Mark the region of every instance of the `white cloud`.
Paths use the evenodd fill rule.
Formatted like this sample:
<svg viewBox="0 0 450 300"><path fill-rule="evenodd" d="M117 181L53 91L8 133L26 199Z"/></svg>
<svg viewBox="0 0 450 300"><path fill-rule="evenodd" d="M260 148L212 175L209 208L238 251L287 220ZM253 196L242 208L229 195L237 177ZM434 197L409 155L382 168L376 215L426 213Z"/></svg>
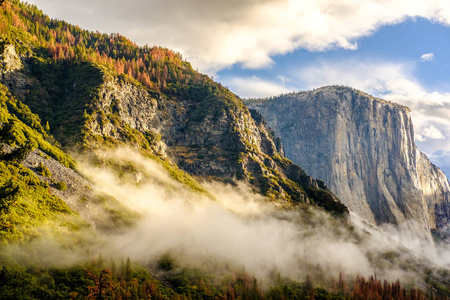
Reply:
<svg viewBox="0 0 450 300"><path fill-rule="evenodd" d="M435 127L436 126L431 125L424 128L422 132L423 137L433 139L445 139L444 135L442 134L440 130Z"/></svg>
<svg viewBox="0 0 450 300"><path fill-rule="evenodd" d="M281 75L277 75L276 77L282 84L286 84L286 83L291 81L290 78L285 77L287 76Z"/></svg>
<svg viewBox="0 0 450 300"><path fill-rule="evenodd" d="M252 97L259 98L267 97L289 92L293 91L295 89L287 87L283 84L281 85L275 82L267 81L255 76L245 78L239 77L235 77L227 79L230 89L235 93L241 97L246 98Z"/></svg>
<svg viewBox="0 0 450 300"><path fill-rule="evenodd" d="M299 80L305 85L304 88L309 89L320 87L326 85L344 85L349 86L374 94L378 94L383 93L389 90L389 86L393 84L398 80L402 79L411 67L409 66L396 63L390 63L375 61L370 62L357 60L348 59L335 62L326 61L314 62L308 66L301 68L297 75Z"/></svg>
<svg viewBox="0 0 450 300"><path fill-rule="evenodd" d="M357 38L370 35L383 25L399 23L410 17L420 17L450 25L450 2L443 0L424 1L420 0L347 0L343 1L325 0L251 0L247 1L233 0L169 0L139 0L131 1L105 0L89 1L29 0L54 17L62 18L92 30L99 30L107 32L120 32L140 44L161 45L180 51L203 72L213 72L236 63L240 63L249 68L259 68L269 66L273 63L271 56L286 53L302 47L313 51L321 51L336 47L348 49L357 49Z"/></svg>
<svg viewBox="0 0 450 300"><path fill-rule="evenodd" d="M424 54L420 57L421 62L422 61L430 61L434 59L434 53L426 53Z"/></svg>

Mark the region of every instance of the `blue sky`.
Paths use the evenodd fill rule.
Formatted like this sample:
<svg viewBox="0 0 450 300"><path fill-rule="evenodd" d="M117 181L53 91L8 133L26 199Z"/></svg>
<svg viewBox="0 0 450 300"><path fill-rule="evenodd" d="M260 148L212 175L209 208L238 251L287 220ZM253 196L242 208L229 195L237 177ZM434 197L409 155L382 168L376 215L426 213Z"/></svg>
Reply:
<svg viewBox="0 0 450 300"><path fill-rule="evenodd" d="M326 51L310 51L302 48L286 54L272 57L274 64L270 67L258 69L248 69L239 64L218 71L219 79L225 82L236 76L241 77L255 76L265 80L283 83L283 79L290 79L284 87L288 89L292 87L302 89L310 88L306 83L294 80L296 72L303 67L323 62L353 61L358 62L372 62L402 64L410 69L410 75L414 76L418 83L432 90L441 92L450 91L450 27L421 18L415 19L410 18L400 24L384 26L371 35L357 39L358 48L354 50L336 48ZM244 97L254 97L256 93L252 94L243 91ZM430 54L425 56L421 59L423 54ZM265 91L260 91L262 96Z"/></svg>
<svg viewBox="0 0 450 300"><path fill-rule="evenodd" d="M416 143L427 156L450 176L450 0L248 0L135 0L131 1L105 0L88 1L30 0L52 17L62 19L90 30L98 30L102 32L119 32L140 44L159 45L179 51L200 71L210 75L242 97L264 97L292 91L305 90L329 84L342 84L357 88L378 97L409 106L412 110Z"/></svg>

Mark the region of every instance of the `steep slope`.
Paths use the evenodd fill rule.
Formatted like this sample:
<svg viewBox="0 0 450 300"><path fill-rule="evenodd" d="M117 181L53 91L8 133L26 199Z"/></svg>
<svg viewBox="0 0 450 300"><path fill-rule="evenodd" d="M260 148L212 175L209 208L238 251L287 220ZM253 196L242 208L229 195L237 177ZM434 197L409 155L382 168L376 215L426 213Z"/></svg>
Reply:
<svg viewBox="0 0 450 300"><path fill-rule="evenodd" d="M4 85L0 84L0 213L0 245L4 246L14 242L19 243L28 242L40 237L57 236L69 229L73 230L73 234L67 237L67 244L79 242L77 235L78 229L89 227L87 223L61 199L51 193L49 184L37 176L37 170L33 171L25 167L20 163L29 153L33 148L38 147L45 150L51 155L59 160L59 165L73 165L72 158L45 140L46 134L40 125L39 117L31 113L27 107L16 102ZM17 116L25 120L29 125L21 121ZM48 225L43 228L43 224Z"/></svg>
<svg viewBox="0 0 450 300"><path fill-rule="evenodd" d="M258 110L266 119L269 125L281 137L287 156L302 167L314 177L322 178L330 188L352 211L373 224L393 224L422 239L431 242L431 231L435 230L443 237L448 237L450 189L449 183L442 171L432 164L427 158L414 144L414 135L410 115L410 110L406 107L378 99L348 87L330 86L306 92L285 95L266 100L250 100L245 103L250 107Z"/></svg>
<svg viewBox="0 0 450 300"><path fill-rule="evenodd" d="M255 186L256 190L287 206L298 203L313 202L337 214L345 213L346 209L326 188L322 183L312 179L297 166L285 159L279 141L274 140L272 133L259 117L259 122L255 121L240 99L224 88L209 80L201 88L203 94L198 98L189 95L185 98L181 96L148 90L124 76L117 77L113 73L98 66L88 64L81 66L59 66L63 68L88 68L90 73L97 72L99 77L98 84L84 101L88 106L87 112L82 114L80 110L69 119L78 120L78 128L68 128L72 134L69 140L61 138L65 145L82 144L85 149L93 149L100 146L130 143L137 147L146 149L149 153L174 164L187 172L200 178L233 182L237 179L246 181ZM62 100L67 103L76 103L79 91L66 88ZM43 107L44 102L32 102L25 96L23 101L36 110ZM56 114L62 114L63 106L56 105L50 108ZM33 77L33 88L43 89L37 77ZM74 76L74 80L79 82L90 80L82 75ZM65 86L78 86L69 76ZM52 127L61 128L63 124L56 121ZM64 137L68 134L63 131Z"/></svg>
<svg viewBox="0 0 450 300"><path fill-rule="evenodd" d="M122 37L90 33L65 23L47 19L38 11L28 12L32 8L19 4L7 7L4 12L16 16L30 32L41 31L38 41L21 30L23 37L20 41L5 38L2 80L16 96L49 124L50 131L63 146L86 150L128 144L144 150L150 156L158 157L173 167L178 167L192 175L205 179L232 182L243 180L253 185L255 190L286 206L302 203L313 203L337 215L346 215L347 209L326 187L323 183L312 179L300 168L285 158L280 144L258 115L255 120L239 98L224 87L196 71L178 54L166 49L158 48L138 47Z"/></svg>

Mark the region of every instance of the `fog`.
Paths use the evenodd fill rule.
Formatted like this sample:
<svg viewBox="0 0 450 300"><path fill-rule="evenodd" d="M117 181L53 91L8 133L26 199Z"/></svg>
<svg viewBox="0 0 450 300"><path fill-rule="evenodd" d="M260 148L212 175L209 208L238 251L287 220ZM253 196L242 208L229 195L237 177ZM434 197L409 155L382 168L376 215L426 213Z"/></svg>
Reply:
<svg viewBox="0 0 450 300"><path fill-rule="evenodd" d="M103 163L92 163L92 158L78 158L79 164L78 170L92 183L91 188L94 193L111 195L129 209L136 212L132 224L127 227L95 230L95 226L85 226L77 231L72 231L63 224L67 221L62 217L51 225L45 224L40 230L42 236L25 245L12 245L2 248L0 259L33 264L64 266L96 261L101 255L104 260L118 262L127 257L145 267L153 268L158 260L165 255L170 255L179 267L200 267L217 272L226 272L244 270L260 279L271 281L275 273L303 282L308 274L314 281L329 284L343 272L347 277L376 275L391 282L400 279L405 285L424 287L425 268L435 268L432 262L421 256L426 252L409 239L410 247L417 247L417 252L407 250L400 231L395 232L393 226L389 234L368 224L352 213L350 220L334 218L320 209L304 204L289 210L253 191L252 187L242 182L232 185L216 182L200 182L206 193L195 192L172 178L162 165L130 149L119 149L115 151L96 153ZM433 260L441 266L448 268L448 251L439 248L431 253ZM90 202L87 209L93 213L106 212L108 203ZM59 238L50 232L58 226ZM74 214L68 218L80 218Z"/></svg>
<svg viewBox="0 0 450 300"><path fill-rule="evenodd" d="M140 215L136 223L122 234L103 235L108 246L101 249L103 256L128 257L146 266L168 252L182 265L200 265L211 261L244 268L258 277L266 278L275 270L293 279L302 280L308 275L324 280L336 277L342 272L349 276L361 275L366 276L376 274L381 278L393 281L399 278L404 282L419 282L418 273L409 271L414 267L399 267L403 260L402 256L411 263L412 255L397 241L353 217L352 223L331 217L323 211L306 205L292 210L282 209L266 198L256 193L243 182L234 186L216 182L203 182L202 186L207 190L208 194L193 192L183 185L173 180L161 165L128 149L120 149L100 155L106 160L111 159L135 166L135 171L124 175L113 168L81 162L79 169L92 181L94 187L100 192L109 194ZM396 259L391 261L393 255Z"/></svg>

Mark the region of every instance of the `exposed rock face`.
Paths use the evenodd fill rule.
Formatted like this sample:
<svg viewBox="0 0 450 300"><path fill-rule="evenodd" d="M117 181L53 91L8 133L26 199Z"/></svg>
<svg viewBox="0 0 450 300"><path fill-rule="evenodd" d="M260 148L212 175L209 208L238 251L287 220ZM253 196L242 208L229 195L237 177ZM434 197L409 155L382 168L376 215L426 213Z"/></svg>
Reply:
<svg viewBox="0 0 450 300"><path fill-rule="evenodd" d="M243 180L254 186L255 190L286 206L301 203L314 203L336 215L347 216L349 211L328 189L322 181L312 179L302 169L285 158L280 142L274 135L257 112L251 113L238 97L223 87L210 80L194 87L200 94L188 92L182 95L149 90L122 76L117 76L108 71L86 62L45 65L38 59L31 57L25 60L23 69L9 69L15 76L8 80L13 94L30 107L33 112L50 119L50 127L58 129L52 133L66 146L82 145L87 148L104 144L115 145L119 141L130 142L139 148L146 139L150 142L150 151L193 175L206 179L226 181ZM24 78L24 84L16 85L15 78ZM30 89L26 91L21 86L26 86Z"/></svg>
<svg viewBox="0 0 450 300"><path fill-rule="evenodd" d="M350 88L332 86L305 92L286 95L268 100L249 100L246 105L259 111L282 140L287 157L307 171L313 177L322 178L334 193L355 213L374 224L393 224L426 241L432 242L430 230L436 230L445 237L450 223L449 213L450 187L444 173L435 166L415 147L413 129L409 108L375 98Z"/></svg>
<svg viewBox="0 0 450 300"><path fill-rule="evenodd" d="M2 69L4 73L8 75L9 74L23 67L20 58L17 54L13 45L9 44L5 44L1 46L0 50L2 50L2 52L0 55L0 60L2 63Z"/></svg>
<svg viewBox="0 0 450 300"><path fill-rule="evenodd" d="M208 106L217 99L202 100L201 102L170 98L162 94L150 94L144 89L125 81L114 78L103 83L99 93L98 109L108 114L114 102L116 112L125 123L142 132L158 132L162 137L156 152L160 155L172 159L177 165L191 174L207 178L231 180L240 179L248 182L259 188L261 192L275 199L290 202L314 202L328 210L345 214L347 210L329 190L322 181L313 179L300 168L284 158L284 153L280 141L267 126L261 115L255 111L250 112L237 98L234 103L226 105L220 111L208 111L203 106ZM119 127L104 121L95 121L100 117L98 111L93 116L94 121L89 125L92 133L121 139Z"/></svg>
<svg viewBox="0 0 450 300"><path fill-rule="evenodd" d="M416 151L420 153L420 156L417 165L417 170L419 175L420 185L422 189L424 199L429 210L430 225L432 230L438 234L440 238L443 238L446 242L450 244L450 193L449 182L443 172L429 161L427 157L417 149Z"/></svg>
<svg viewBox="0 0 450 300"><path fill-rule="evenodd" d="M21 73L17 71L23 68L23 64L21 59L19 55L17 54L14 46L10 44L5 44L0 38L0 70L1 72L0 77L1 81L8 85L11 88L17 89L17 87L24 88L26 81L25 76Z"/></svg>

